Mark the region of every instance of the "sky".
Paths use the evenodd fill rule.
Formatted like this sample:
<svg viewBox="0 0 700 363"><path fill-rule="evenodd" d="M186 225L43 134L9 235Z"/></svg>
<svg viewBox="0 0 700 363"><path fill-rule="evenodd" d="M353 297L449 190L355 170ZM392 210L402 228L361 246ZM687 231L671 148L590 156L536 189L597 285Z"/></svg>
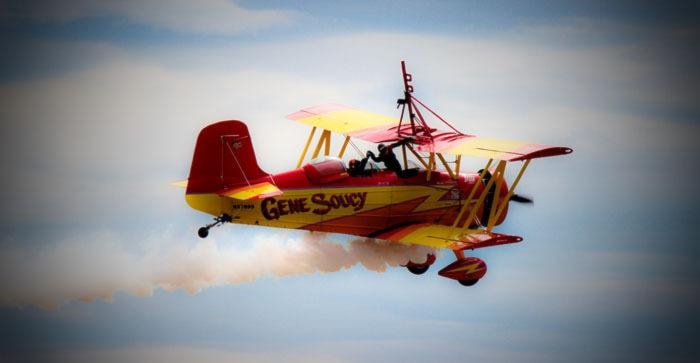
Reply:
<svg viewBox="0 0 700 363"><path fill-rule="evenodd" d="M699 10L698 2L516 1L198 1L0 1L0 165L3 171L0 216L0 361L85 362L95 361L202 362L381 362L482 360L494 362L697 361L700 271L695 267L700 237L696 161L700 131ZM187 177L197 132L217 120L236 119L247 122L260 166L270 173L293 168L309 129L283 117L310 105L333 102L398 117L395 103L402 93L400 61L406 60L417 96L465 133L572 147L572 155L533 161L518 189L536 200L533 206L513 205L499 231L525 237L522 243L473 251L489 265L487 277L468 289L436 273L455 258L444 251L427 274L416 276L396 266L396 249L386 245L380 257L367 256L363 242L333 234L310 236L303 232L229 225L212 230L208 240L198 240L196 230L211 218L187 207L182 190L168 184ZM468 160L464 166L476 171L484 161Z"/></svg>

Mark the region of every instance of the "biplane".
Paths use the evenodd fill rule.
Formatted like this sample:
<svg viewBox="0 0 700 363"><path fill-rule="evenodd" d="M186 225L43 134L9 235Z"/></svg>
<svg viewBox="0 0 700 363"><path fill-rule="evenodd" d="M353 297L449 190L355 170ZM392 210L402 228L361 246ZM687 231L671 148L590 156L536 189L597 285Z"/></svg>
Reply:
<svg viewBox="0 0 700 363"><path fill-rule="evenodd" d="M199 237L206 238L210 228L229 222L261 226L329 232L379 239L406 244L415 244L453 251L457 260L439 271L439 275L456 280L466 287L475 284L487 271L486 263L479 258L465 255L465 251L523 241L522 237L495 232L494 228L506 219L509 202L532 202L514 192L531 160L572 153L572 149L526 142L488 138L462 133L413 95L412 76L401 61L404 95L396 102L402 113L396 118L334 104L313 106L291 114L286 118L311 127L295 169L271 175L258 166L247 127L243 122L235 120L217 122L202 129L197 139L189 176L186 184L186 201L193 208L214 216L214 222L199 229ZM403 168L414 172L405 174L381 168L371 161L362 175L351 175L342 158L354 139L377 144L395 143L391 152L397 151ZM409 261L405 267L414 274L423 274L436 261L435 256L429 253L424 261ZM486 159L485 166L477 172L462 172L460 168L463 156ZM506 163L521 164L512 182L506 181ZM336 153L331 153L331 136L341 135L343 141ZM426 121L426 114L442 123L446 129L432 128ZM410 164L409 157L419 163ZM310 160L306 161L311 147Z"/></svg>

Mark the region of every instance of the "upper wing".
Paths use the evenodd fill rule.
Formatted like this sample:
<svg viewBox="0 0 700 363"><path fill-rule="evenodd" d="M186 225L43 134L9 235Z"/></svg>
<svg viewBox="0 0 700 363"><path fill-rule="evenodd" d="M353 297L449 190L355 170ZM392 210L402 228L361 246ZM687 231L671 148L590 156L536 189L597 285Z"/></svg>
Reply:
<svg viewBox="0 0 700 363"><path fill-rule="evenodd" d="M222 190L216 194L240 200L254 200L263 199L267 197L276 196L284 193L274 185L268 182L260 183L232 189Z"/></svg>
<svg viewBox="0 0 700 363"><path fill-rule="evenodd" d="M452 131L444 131L436 129L423 130L421 126L416 126L416 136L412 142L418 151L458 155L466 155L498 160L515 161L572 153L572 148L552 146L514 140L506 140L463 134ZM396 141L413 134L412 126L406 122L400 125L398 119L366 111L359 110L336 104L326 104L303 109L286 117L301 123L375 143ZM429 131L429 137L425 131Z"/></svg>
<svg viewBox="0 0 700 363"><path fill-rule="evenodd" d="M423 245L435 248L448 248L454 250L474 249L503 244L516 243L522 241L522 237L490 232L483 230L467 230L466 232L460 228L454 228L450 226L426 223L424 224L414 224L393 229L382 233L376 236L376 238L405 243Z"/></svg>
<svg viewBox="0 0 700 363"><path fill-rule="evenodd" d="M572 149L565 147L552 146L513 140L507 140L475 136L471 135L460 135L450 132L435 135L432 143L426 143L417 147L418 151L433 152L456 155L466 155L498 160L515 161L560 155L571 153Z"/></svg>
<svg viewBox="0 0 700 363"><path fill-rule="evenodd" d="M288 119L334 132L344 134L385 126L398 124L398 119L366 111L359 110L336 104L325 104L306 108L287 116Z"/></svg>

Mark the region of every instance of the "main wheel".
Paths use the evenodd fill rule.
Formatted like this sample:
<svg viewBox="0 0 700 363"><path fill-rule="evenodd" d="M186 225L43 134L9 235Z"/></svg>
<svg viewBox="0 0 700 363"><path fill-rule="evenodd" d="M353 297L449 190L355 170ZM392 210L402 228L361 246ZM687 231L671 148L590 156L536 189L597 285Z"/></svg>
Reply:
<svg viewBox="0 0 700 363"><path fill-rule="evenodd" d="M458 280L459 283L464 286L472 286L476 284L479 280L477 279L473 279L469 280Z"/></svg>
<svg viewBox="0 0 700 363"><path fill-rule="evenodd" d="M424 273L429 270L430 265L410 265L406 268L412 273L418 275L420 275Z"/></svg>
<svg viewBox="0 0 700 363"><path fill-rule="evenodd" d="M198 231L198 236L201 238L206 238L208 235L208 228L204 227L201 227Z"/></svg>

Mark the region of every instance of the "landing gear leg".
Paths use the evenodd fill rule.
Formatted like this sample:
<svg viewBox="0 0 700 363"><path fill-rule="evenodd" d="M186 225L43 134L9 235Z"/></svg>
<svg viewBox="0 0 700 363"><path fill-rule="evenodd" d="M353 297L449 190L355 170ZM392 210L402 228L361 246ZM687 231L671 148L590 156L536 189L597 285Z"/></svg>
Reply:
<svg viewBox="0 0 700 363"><path fill-rule="evenodd" d="M211 223L198 229L198 236L201 238L205 238L208 236L210 227L211 228L220 225L224 223L231 222L232 220L231 216L227 214L222 214L221 216L214 218L215 223Z"/></svg>

